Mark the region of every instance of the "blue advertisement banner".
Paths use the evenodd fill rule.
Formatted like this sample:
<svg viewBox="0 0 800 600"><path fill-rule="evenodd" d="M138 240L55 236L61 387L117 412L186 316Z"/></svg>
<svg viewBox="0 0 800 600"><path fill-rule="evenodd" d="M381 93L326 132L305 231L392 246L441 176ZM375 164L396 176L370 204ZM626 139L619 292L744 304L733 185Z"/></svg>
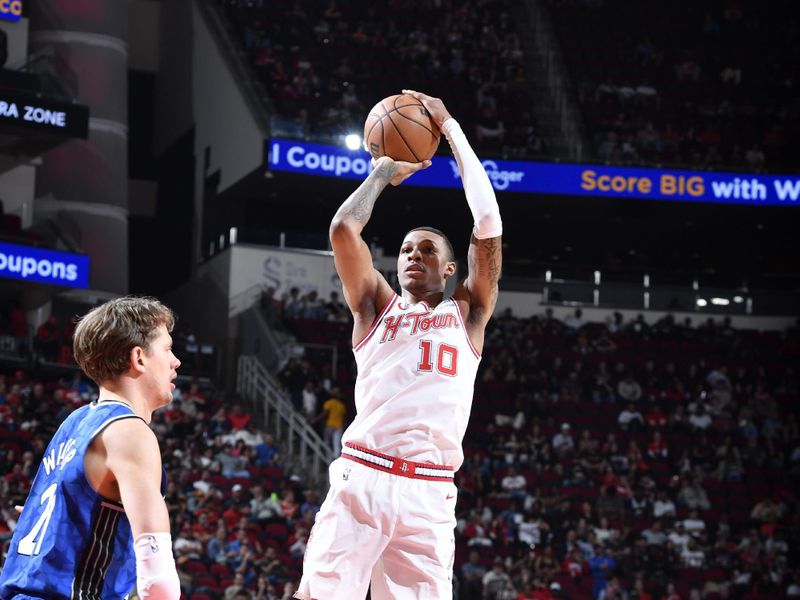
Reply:
<svg viewBox="0 0 800 600"><path fill-rule="evenodd" d="M583 196L770 206L800 206L800 175L770 175L624 167L485 159L482 163L496 191ZM268 169L272 170L313 175L363 179L371 169L370 158L366 152L334 146L272 138L269 145ZM403 185L451 188L460 188L461 184L456 162L452 157L435 156L431 167L412 176Z"/></svg>
<svg viewBox="0 0 800 600"><path fill-rule="evenodd" d="M0 0L0 19L15 22L19 21L22 18L23 6L22 0Z"/></svg>
<svg viewBox="0 0 800 600"><path fill-rule="evenodd" d="M84 255L26 246L0 242L0 277L22 280L74 288L87 288L89 284L89 257Z"/></svg>

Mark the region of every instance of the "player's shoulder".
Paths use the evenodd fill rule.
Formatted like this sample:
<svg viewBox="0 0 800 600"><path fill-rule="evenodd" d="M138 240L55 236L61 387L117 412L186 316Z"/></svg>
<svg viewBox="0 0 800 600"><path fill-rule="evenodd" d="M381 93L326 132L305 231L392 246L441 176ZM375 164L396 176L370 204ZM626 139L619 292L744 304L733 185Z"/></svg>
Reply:
<svg viewBox="0 0 800 600"><path fill-rule="evenodd" d="M137 432L142 433L147 432L154 435L154 433L143 419L134 413L115 415L108 424L106 430L112 431L119 433L124 432L128 432L132 433Z"/></svg>
<svg viewBox="0 0 800 600"><path fill-rule="evenodd" d="M108 423L99 436L109 451L117 450L123 452L143 452L149 449L158 449L158 442L155 434L141 417L132 414L114 419Z"/></svg>

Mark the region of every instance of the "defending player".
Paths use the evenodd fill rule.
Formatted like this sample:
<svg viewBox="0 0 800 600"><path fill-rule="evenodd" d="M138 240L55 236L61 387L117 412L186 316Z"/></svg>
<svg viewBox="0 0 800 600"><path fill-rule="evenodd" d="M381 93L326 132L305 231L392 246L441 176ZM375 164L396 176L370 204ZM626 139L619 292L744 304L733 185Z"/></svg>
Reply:
<svg viewBox="0 0 800 600"><path fill-rule="evenodd" d="M403 296L398 297L373 265L369 248L360 235L381 192L389 183L396 185L431 163L409 164L385 157L375 161L375 169L338 210L329 228L336 267L343 284L346 301L354 316L353 344L358 370L355 392L357 415L343 437L342 455L330 465L330 490L313 527L304 560L304 573L296 598L334 600L364 599L370 582L372 599L451 599L456 495L453 475L463 462L462 441L467 426L485 327L495 307L501 267L501 217L490 181L460 128L440 100L414 91L403 91L420 100L449 141L458 164L475 225L468 252L468 275L457 287L452 298L444 298L445 285L456 269L450 240L438 230L424 227L407 232L400 249L397 271Z"/></svg>
<svg viewBox="0 0 800 600"><path fill-rule="evenodd" d="M99 400L74 411L60 426L48 446L13 535L0 579L1 600L37 598L124 598L137 587L141 598L177 600L180 596L180 586L173 556L168 513L163 497L166 482L157 439L148 426L153 411L171 402L179 360L173 355L170 333L174 322L172 311L154 299L126 297L109 301L85 315L76 328L73 343L75 358L86 374L99 384Z"/></svg>

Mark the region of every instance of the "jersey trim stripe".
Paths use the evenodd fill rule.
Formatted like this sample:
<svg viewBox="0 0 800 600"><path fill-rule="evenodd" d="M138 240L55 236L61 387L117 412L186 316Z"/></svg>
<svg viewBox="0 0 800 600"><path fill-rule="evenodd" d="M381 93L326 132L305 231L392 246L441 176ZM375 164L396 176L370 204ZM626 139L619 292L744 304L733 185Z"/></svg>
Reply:
<svg viewBox="0 0 800 600"><path fill-rule="evenodd" d="M391 309L399 297L394 293L382 311L375 319L369 331L365 335L353 348L354 351L358 351L371 337L377 329L384 317Z"/></svg>
<svg viewBox="0 0 800 600"><path fill-rule="evenodd" d="M105 499L101 501L101 506L114 510L121 512L124 512L124 508L122 504L118 502L111 500Z"/></svg>
<svg viewBox="0 0 800 600"><path fill-rule="evenodd" d="M134 413L131 414L114 417L103 422L96 430L92 432L90 440L94 440L95 437L112 423L119 420L131 418L135 418L142 419Z"/></svg>
<svg viewBox="0 0 800 600"><path fill-rule="evenodd" d="M78 564L73 582L71 597L76 600L101 600L105 576L111 561L113 547L119 519L123 513L115 507L108 506L100 502L94 521L91 541Z"/></svg>
<svg viewBox="0 0 800 600"><path fill-rule="evenodd" d="M120 405L133 409L129 403L119 400L113 399L107 399L105 400L101 399L97 399L89 404L91 410L97 410L99 407L111 404Z"/></svg>
<svg viewBox="0 0 800 600"><path fill-rule="evenodd" d="M451 297L450 299L456 307L459 320L461 324L464 334L469 346L476 358L481 359L481 353L476 349L471 340L468 333L460 306L455 298Z"/></svg>

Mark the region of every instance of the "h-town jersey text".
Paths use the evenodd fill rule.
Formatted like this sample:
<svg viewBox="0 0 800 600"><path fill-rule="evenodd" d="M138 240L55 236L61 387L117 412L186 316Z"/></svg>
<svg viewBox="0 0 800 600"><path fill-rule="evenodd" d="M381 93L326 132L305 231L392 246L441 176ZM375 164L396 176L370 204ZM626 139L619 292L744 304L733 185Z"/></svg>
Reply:
<svg viewBox="0 0 800 600"><path fill-rule="evenodd" d="M394 294L366 335L353 349L358 371L355 387L356 418L344 433L342 441L413 461L449 465L458 470L463 461L462 441L468 424L480 355L469 339L459 305L454 298L445 299L433 309L424 302L412 304Z"/></svg>

